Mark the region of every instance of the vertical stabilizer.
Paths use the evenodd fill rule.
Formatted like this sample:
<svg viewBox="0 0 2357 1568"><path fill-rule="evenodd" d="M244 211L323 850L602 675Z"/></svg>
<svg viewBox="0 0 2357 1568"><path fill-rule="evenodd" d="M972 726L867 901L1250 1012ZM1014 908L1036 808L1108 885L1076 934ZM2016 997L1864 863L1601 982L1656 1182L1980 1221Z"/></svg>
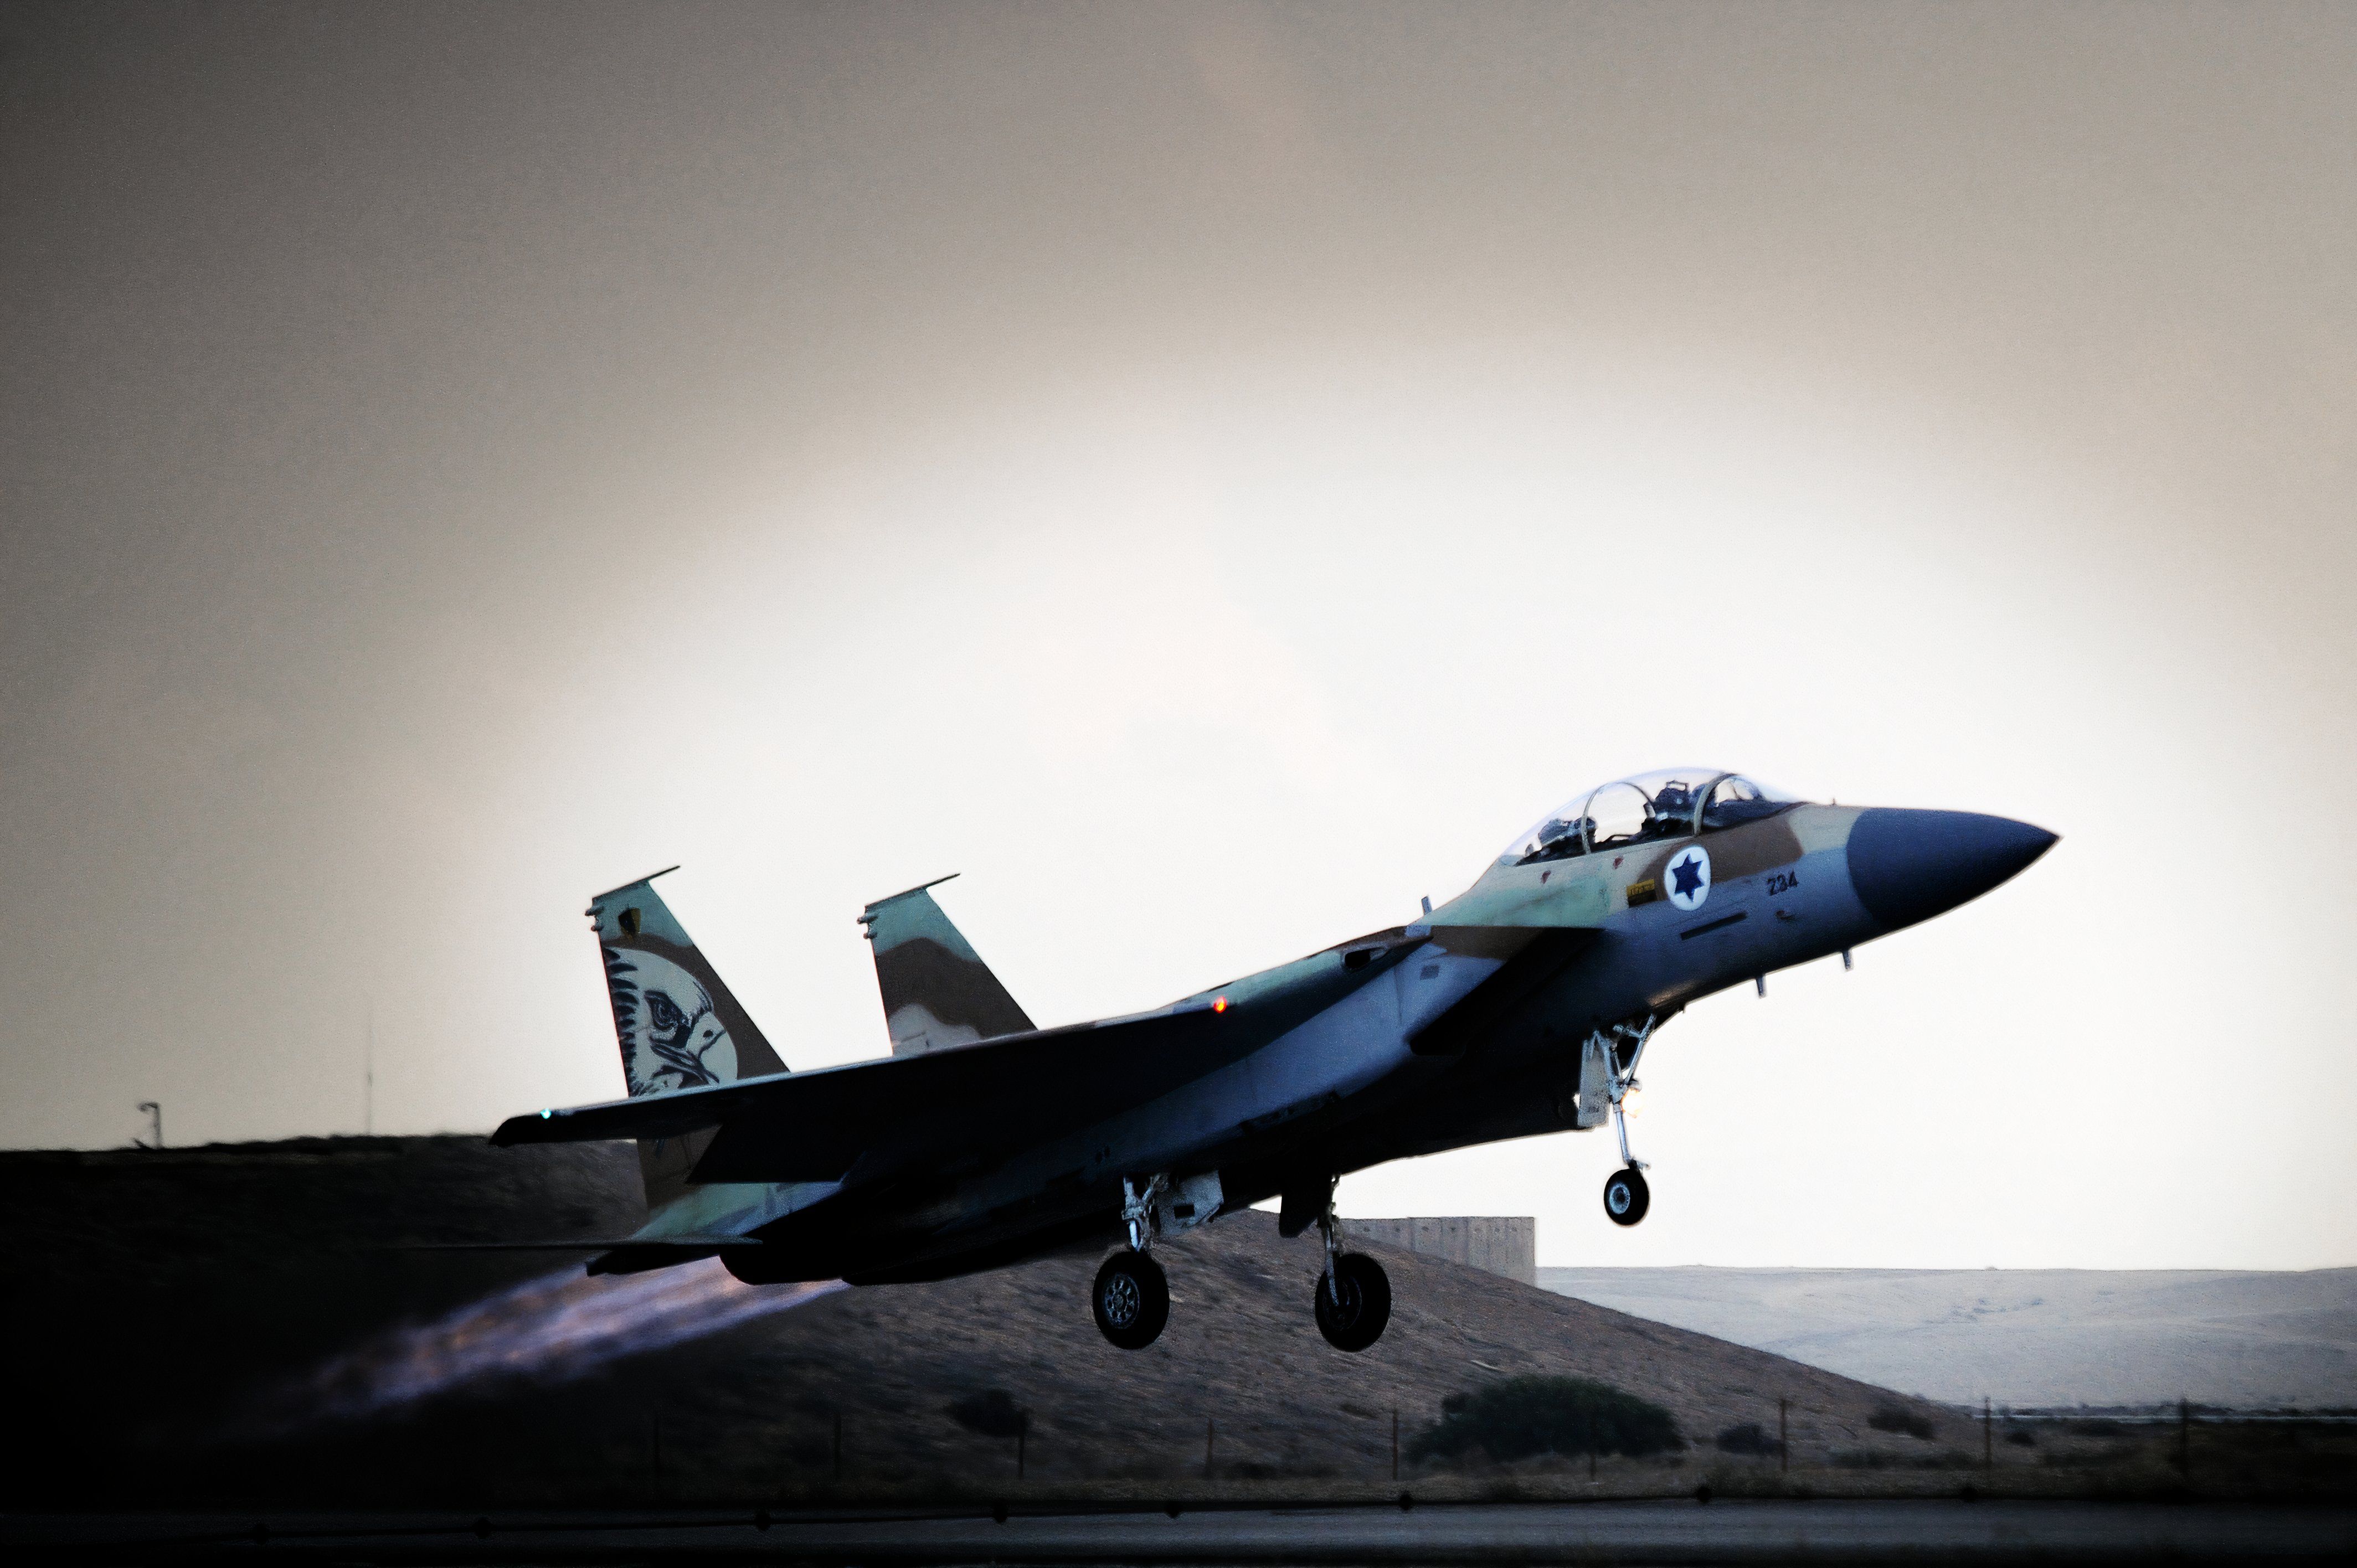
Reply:
<svg viewBox="0 0 2357 1568"><path fill-rule="evenodd" d="M597 931L627 1087L632 1098L784 1072L784 1064L654 889L651 876L594 897L587 912ZM687 1174L715 1134L709 1131L680 1138L639 1141L641 1172L651 1210L685 1192Z"/></svg>
<svg viewBox="0 0 2357 1568"><path fill-rule="evenodd" d="M587 912L597 929L629 1093L634 1097L783 1072L783 1063L651 886L651 876L594 897Z"/></svg>
<svg viewBox="0 0 2357 1568"><path fill-rule="evenodd" d="M872 944L893 1056L907 1056L997 1036L1031 1031L1033 1024L928 892L946 877L870 904L858 918Z"/></svg>

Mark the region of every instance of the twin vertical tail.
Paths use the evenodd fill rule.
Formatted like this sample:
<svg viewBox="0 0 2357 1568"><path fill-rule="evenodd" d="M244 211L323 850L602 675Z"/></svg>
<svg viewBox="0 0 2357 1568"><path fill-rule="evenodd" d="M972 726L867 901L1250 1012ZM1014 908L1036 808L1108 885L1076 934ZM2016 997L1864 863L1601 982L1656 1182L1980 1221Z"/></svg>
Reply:
<svg viewBox="0 0 2357 1568"><path fill-rule="evenodd" d="M593 897L587 912L596 928L629 1095L640 1098L785 1072L785 1065L651 885L660 873ZM871 904L859 918L871 940L893 1054L901 1057L1033 1029L1032 1022L930 895L930 884ZM686 1193L689 1174L716 1133L709 1132L640 1142L641 1173L651 1210Z"/></svg>
<svg viewBox="0 0 2357 1568"><path fill-rule="evenodd" d="M597 931L628 1091L634 1098L784 1072L785 1065L651 886L658 874L595 897L587 911ZM709 1132L684 1137L640 1142L641 1172L651 1208L677 1196L686 1187L686 1175L712 1135Z"/></svg>

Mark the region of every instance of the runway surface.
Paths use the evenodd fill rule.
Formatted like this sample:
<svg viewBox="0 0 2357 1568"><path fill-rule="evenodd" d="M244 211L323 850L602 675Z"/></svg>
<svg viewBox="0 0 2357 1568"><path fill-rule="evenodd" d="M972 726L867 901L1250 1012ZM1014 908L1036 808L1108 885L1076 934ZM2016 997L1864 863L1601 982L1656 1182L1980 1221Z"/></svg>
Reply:
<svg viewBox="0 0 2357 1568"><path fill-rule="evenodd" d="M263 1560L392 1563L606 1563L746 1559L826 1563L1451 1563L1488 1561L1716 1563L1889 1560L1964 1562L2245 1559L2345 1560L2357 1555L2357 1508L2205 1504L1817 1500L1466 1505L1358 1508L1014 1514L1002 1523L986 1515L780 1515L763 1527L748 1513L264 1516L12 1517L0 1520L0 1546L11 1558L117 1563Z"/></svg>

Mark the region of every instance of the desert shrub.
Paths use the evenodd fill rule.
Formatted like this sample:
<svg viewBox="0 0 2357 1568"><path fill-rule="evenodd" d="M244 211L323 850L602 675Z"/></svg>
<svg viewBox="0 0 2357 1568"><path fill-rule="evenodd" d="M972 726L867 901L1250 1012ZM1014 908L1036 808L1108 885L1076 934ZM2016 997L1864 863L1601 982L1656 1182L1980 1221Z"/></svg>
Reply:
<svg viewBox="0 0 2357 1568"><path fill-rule="evenodd" d="M1868 1426L1878 1431L1903 1434L1921 1440L1929 1440L1933 1435L1933 1425L1928 1418L1918 1412L1896 1405L1884 1405L1868 1416Z"/></svg>
<svg viewBox="0 0 2357 1568"><path fill-rule="evenodd" d="M948 1406L950 1415L968 1430L992 1436L1012 1436L1028 1430L1028 1413L1003 1389L992 1388L965 1396Z"/></svg>
<svg viewBox="0 0 2357 1568"><path fill-rule="evenodd" d="M1640 1457L1684 1447L1669 1411L1604 1383L1578 1378L1521 1376L1495 1381L1444 1399L1442 1419L1412 1440L1407 1456L1456 1458L1478 1450L1496 1460L1512 1461L1541 1455L1619 1454Z"/></svg>
<svg viewBox="0 0 2357 1568"><path fill-rule="evenodd" d="M2003 1441L2009 1444L2024 1447L2035 1446L2037 1441L2034 1432L2025 1427L2017 1427L2007 1430Z"/></svg>
<svg viewBox="0 0 2357 1568"><path fill-rule="evenodd" d="M1977 1469L1981 1464L1978 1453L1967 1453L1959 1449L1949 1448L1929 1453L1917 1453L1903 1462L1907 1466L1920 1470L1940 1470Z"/></svg>
<svg viewBox="0 0 2357 1568"><path fill-rule="evenodd" d="M1745 1423L1724 1429L1716 1438L1716 1446L1723 1452L1736 1455L1773 1456L1782 1453L1783 1444L1771 1436L1757 1423Z"/></svg>
<svg viewBox="0 0 2357 1568"><path fill-rule="evenodd" d="M2107 1418L2075 1419L2067 1423L2067 1431L2072 1434L2083 1436L2113 1437L2126 1435L2127 1428L2123 1423Z"/></svg>

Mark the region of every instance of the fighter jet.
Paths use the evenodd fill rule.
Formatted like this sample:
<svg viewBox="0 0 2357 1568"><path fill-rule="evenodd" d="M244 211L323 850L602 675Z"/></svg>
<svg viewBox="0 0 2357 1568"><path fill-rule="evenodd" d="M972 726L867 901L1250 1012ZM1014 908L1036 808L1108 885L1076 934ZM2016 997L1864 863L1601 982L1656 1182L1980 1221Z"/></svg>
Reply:
<svg viewBox="0 0 2357 1568"><path fill-rule="evenodd" d="M921 886L875 902L857 918L873 947L891 1057L793 1073L645 878L591 900L630 1099L509 1119L495 1144L636 1140L650 1214L640 1230L598 1245L591 1273L630 1273L715 1255L746 1283L842 1279L855 1285L935 1280L1112 1244L1089 1294L1095 1322L1112 1345L1139 1349L1162 1333L1171 1302L1157 1241L1275 1197L1284 1237L1318 1230L1326 1256L1310 1306L1325 1340L1345 1352L1373 1345L1390 1316L1391 1285L1374 1258L1347 1250L1333 1208L1336 1178L1390 1160L1611 1122L1621 1156L1602 1194L1612 1221L1634 1226L1648 1213L1647 1165L1630 1151L1623 1103L1660 1028L1697 998L1850 950L1978 897L2023 869L2056 842L2048 831L1993 815L1807 803L1723 769L1690 768L1644 773L1586 790L1511 842L1466 892L1414 919L1131 1015L1039 1029Z"/></svg>

